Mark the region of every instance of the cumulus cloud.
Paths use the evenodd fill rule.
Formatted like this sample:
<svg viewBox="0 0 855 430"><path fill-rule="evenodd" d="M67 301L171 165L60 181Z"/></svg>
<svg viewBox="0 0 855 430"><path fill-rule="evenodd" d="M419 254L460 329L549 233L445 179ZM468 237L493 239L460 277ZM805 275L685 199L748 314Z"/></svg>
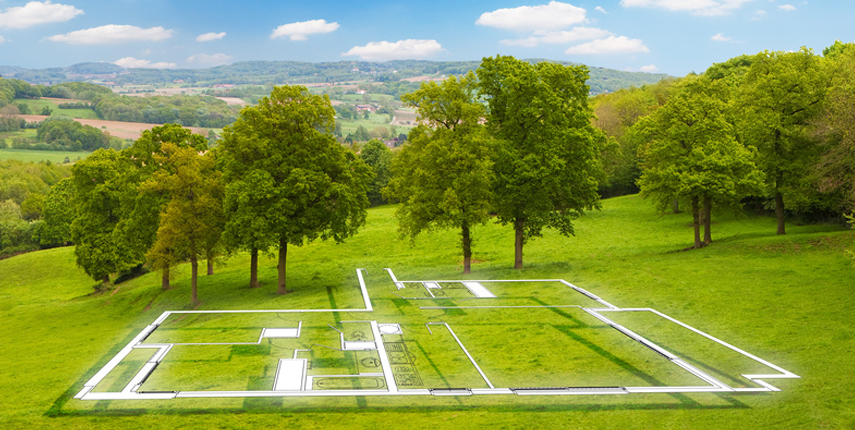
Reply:
<svg viewBox="0 0 855 430"><path fill-rule="evenodd" d="M68 21L72 19L76 16L85 13L72 5L55 4L48 1L43 2L31 1L23 6L11 7L0 13L0 28L25 29L35 25Z"/></svg>
<svg viewBox="0 0 855 430"><path fill-rule="evenodd" d="M641 66L640 71L648 73L655 73L659 71L658 67L652 64L651 65Z"/></svg>
<svg viewBox="0 0 855 430"><path fill-rule="evenodd" d="M111 24L98 27L75 31L65 34L48 37L47 39L54 42L61 42L70 44L83 45L116 44L132 42L149 41L159 41L171 38L174 30L168 30L161 27L154 27L146 29L134 26L126 25L113 25Z"/></svg>
<svg viewBox="0 0 855 430"><path fill-rule="evenodd" d="M715 16L726 15L737 9L741 8L743 4L754 0L621 0L620 4L624 7L658 8L672 11L685 12L689 12L696 15Z"/></svg>
<svg viewBox="0 0 855 430"><path fill-rule="evenodd" d="M779 9L786 11L794 11L798 9L794 6L790 4L784 4L779 6L778 5Z"/></svg>
<svg viewBox="0 0 855 430"><path fill-rule="evenodd" d="M157 62L153 63L147 60L141 59L137 59L133 57L126 57L116 61L113 63L121 67L126 68L136 68L159 69L168 69L177 67L175 63L161 62Z"/></svg>
<svg viewBox="0 0 855 430"><path fill-rule="evenodd" d="M341 55L346 56L357 56L361 59L367 61L384 61L398 59L423 59L432 57L440 53L443 49L441 45L435 40L426 40L408 39L395 42L382 41L380 42L371 42L364 46L356 46Z"/></svg>
<svg viewBox="0 0 855 430"><path fill-rule="evenodd" d="M218 53L209 55L207 54L198 54L188 57L187 60L190 64L191 63L208 66L218 66L222 65L229 64L233 61L233 57L223 53Z"/></svg>
<svg viewBox="0 0 855 430"><path fill-rule="evenodd" d="M0 36L0 44L4 43L5 41L4 37L2 36Z"/></svg>
<svg viewBox="0 0 855 430"><path fill-rule="evenodd" d="M546 5L530 6L523 6L515 8L506 8L484 13L477 19L476 24L496 28L519 31L545 31L562 29L577 24L586 22L586 10L566 3L552 1Z"/></svg>
<svg viewBox="0 0 855 430"><path fill-rule="evenodd" d="M725 36L721 33L719 33L711 37L711 40L721 42L727 42L732 40L732 38Z"/></svg>
<svg viewBox="0 0 855 430"><path fill-rule="evenodd" d="M596 6L598 7L595 7L595 10L600 12L604 14L608 14L608 13L605 9L600 6Z"/></svg>
<svg viewBox="0 0 855 430"><path fill-rule="evenodd" d="M512 46L517 46L534 47L543 44L568 44L584 40L590 40L602 38L613 35L613 33L602 29L590 27L576 27L570 30L560 31L536 32L531 36L526 38L510 40L502 40L501 43Z"/></svg>
<svg viewBox="0 0 855 430"><path fill-rule="evenodd" d="M292 41L303 40L307 40L307 36L314 34L318 34L329 33L337 30L340 26L337 22L327 23L324 19L314 20L292 23L282 25L273 30L270 36L270 40L282 37L289 37Z"/></svg>
<svg viewBox="0 0 855 430"><path fill-rule="evenodd" d="M201 42L206 42L218 40L222 39L226 36L225 32L216 33L210 32L212 33L208 33L202 34L196 37L196 41Z"/></svg>
<svg viewBox="0 0 855 430"><path fill-rule="evenodd" d="M640 39L631 39L625 36L611 36L604 39L600 39L570 47L564 53L569 55L574 54L586 55L589 54L615 54L638 53L647 53L649 50Z"/></svg>

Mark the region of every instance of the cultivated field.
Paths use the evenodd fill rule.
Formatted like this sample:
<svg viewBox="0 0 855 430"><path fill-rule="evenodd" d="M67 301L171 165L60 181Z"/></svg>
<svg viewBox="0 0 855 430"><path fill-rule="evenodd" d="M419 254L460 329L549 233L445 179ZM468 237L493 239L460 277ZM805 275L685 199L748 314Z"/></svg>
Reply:
<svg viewBox="0 0 855 430"><path fill-rule="evenodd" d="M89 125L110 133L110 135L124 139L138 139L143 131L148 130L163 124L154 124L110 121L95 119L83 119L75 118L75 121L85 125ZM43 121L50 117L41 115L18 115L29 122L38 122ZM186 127L198 134L207 135L209 129L194 127Z"/></svg>

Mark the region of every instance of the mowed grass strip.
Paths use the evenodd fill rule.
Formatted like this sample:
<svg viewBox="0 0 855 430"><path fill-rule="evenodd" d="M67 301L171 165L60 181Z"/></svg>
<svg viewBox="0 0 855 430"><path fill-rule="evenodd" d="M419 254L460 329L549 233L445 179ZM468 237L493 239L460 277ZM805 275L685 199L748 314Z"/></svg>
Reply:
<svg viewBox="0 0 855 430"><path fill-rule="evenodd" d="M382 268L391 267L400 280L441 279L565 279L620 307L651 307L800 375L802 379L768 381L785 391L758 395L680 395L534 397L476 396L465 398L402 397L366 398L272 399L263 402L240 399L198 399L146 402L82 402L71 399L86 381L142 329L166 310L189 309L189 268L175 267L172 291L160 290L160 273L151 273L119 285L116 291L92 296L94 282L74 265L73 248L51 249L0 261L0 418L4 428L227 428L290 427L357 428L406 425L410 428L646 428L848 428L855 425L851 381L855 374L855 326L852 276L855 271L843 252L855 239L852 234L832 225L788 225L788 235L775 237L775 219L764 217L736 217L714 214L713 246L693 251L679 251L691 244L690 216L686 214L660 216L637 195L603 201L603 210L590 213L576 222L577 237L564 238L551 231L525 245L525 269L513 271L513 230L493 224L475 228L473 275L463 276L458 231L438 231L418 237L414 246L396 234L395 206L370 209L367 225L344 244L320 242L289 250L289 295L275 296L276 259L260 258L262 289L248 289L248 256L240 254L219 265L215 275L200 277L201 309L257 309L362 307L354 269L366 267L368 286L380 320L393 320L416 305L387 294L393 288ZM242 377L238 383L211 379L211 384L260 388L269 384L269 374ZM459 364L460 377L476 380L465 357L451 348L443 359ZM260 363L247 363L248 368L267 369ZM442 381L438 374L420 375ZM342 312L339 321L351 318Z"/></svg>

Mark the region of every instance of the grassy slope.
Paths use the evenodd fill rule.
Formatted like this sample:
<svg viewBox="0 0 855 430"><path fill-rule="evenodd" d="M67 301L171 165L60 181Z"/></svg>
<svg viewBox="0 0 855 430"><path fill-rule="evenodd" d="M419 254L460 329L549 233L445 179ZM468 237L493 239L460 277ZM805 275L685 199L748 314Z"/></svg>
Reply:
<svg viewBox="0 0 855 430"><path fill-rule="evenodd" d="M527 245L524 271L512 271L512 236L511 229L492 225L476 229L474 279L503 278L564 278L622 307L652 307L801 375L804 379L771 381L785 391L780 393L725 396L711 394L557 398L357 398L280 401L176 401L166 404L128 402L119 409L94 406L83 408L71 396L125 342L164 310L186 308L189 301L187 268L178 269L175 290L160 292L158 274L150 274L124 284L113 295L89 296L93 282L74 266L72 248L53 249L0 261L0 421L4 428L166 428L347 427L469 428L572 427L633 428L849 428L855 424L851 379L855 376L852 268L841 248L852 241L852 234L821 226L789 226L787 237L775 237L773 218L718 218L714 228L715 246L689 252L674 252L692 241L687 215L657 217L646 203L633 196L604 201L604 209L577 222L577 238L563 238L550 232ZM289 285L295 292L283 297L274 296L275 261L262 257L260 292L245 289L247 257L237 256L199 283L203 309L268 308L322 306L328 303L327 287L353 282L355 267L368 268L371 282L382 282L382 267L393 267L399 279L452 279L461 277L456 232L436 232L420 238L413 247L395 236L394 207L371 209L366 227L346 244L319 243L289 250Z"/></svg>

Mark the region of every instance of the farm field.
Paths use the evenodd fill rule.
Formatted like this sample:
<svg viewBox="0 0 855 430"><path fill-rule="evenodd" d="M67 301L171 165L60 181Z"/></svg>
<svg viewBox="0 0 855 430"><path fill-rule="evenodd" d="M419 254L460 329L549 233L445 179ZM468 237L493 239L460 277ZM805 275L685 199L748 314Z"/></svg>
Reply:
<svg viewBox="0 0 855 430"><path fill-rule="evenodd" d="M525 245L525 269L513 271L513 230L493 224L475 229L473 275L462 275L457 232L444 230L419 237L413 246L395 233L394 205L370 209L366 226L345 244L315 243L289 250L289 286L293 293L275 296L276 260L259 258L262 289L246 289L248 256L241 253L219 264L215 275L200 277L200 310L251 309L322 309L352 306L360 298L352 293L356 268L366 268L368 286L392 318L415 305L387 294L390 287L384 268L391 267L399 279L564 279L621 307L651 307L794 372L802 378L773 381L783 392L742 394L700 393L667 395L597 396L366 397L185 399L166 401L103 401L86 403L72 398L89 378L150 322L166 311L189 310L189 267L175 268L172 290L160 290L160 273L150 273L119 285L115 291L91 296L93 281L74 265L73 248L50 249L0 261L0 391L0 420L6 428L146 428L215 427L367 428L407 423L408 428L704 428L715 429L774 428L818 429L849 428L855 425L855 412L849 407L855 399L848 385L855 373L851 352L855 349L851 278L855 270L843 251L855 241L854 234L831 225L788 225L788 236L774 236L774 218L715 216L712 247L686 252L679 251L691 243L690 214L659 216L648 201L631 196L605 200L602 209L578 220L575 237L565 238L551 232ZM268 381L245 379L241 382L210 380L249 390ZM527 322L525 311L505 315L509 330ZM506 353L503 359L487 364L491 368L508 368L521 357ZM217 360L251 360L254 356L223 351ZM443 300L422 300L418 306L442 305ZM552 312L538 316L548 322L560 316ZM640 317L626 324L657 324ZM343 312L334 318L345 321L353 317ZM475 343L487 345L495 341L485 337ZM193 368L192 360L174 364ZM472 324L470 337L479 334ZM519 290L520 297L535 292ZM442 310L431 317L442 320Z"/></svg>
<svg viewBox="0 0 855 430"><path fill-rule="evenodd" d="M75 118L76 121L85 125L89 125L102 130L108 132L113 136L125 139L138 139L143 131L148 130L163 124L138 123L128 122L111 121L96 119L85 119ZM29 122L36 122L43 121L49 117L41 115L18 115ZM187 127L195 133L207 136L209 129L196 127Z"/></svg>
<svg viewBox="0 0 855 430"><path fill-rule="evenodd" d="M13 103L26 103L32 113L40 113L45 106L52 110L51 116L67 118L84 119L88 119L92 120L99 119L97 113L91 109L60 109L58 104L67 103L87 102L82 100L49 98L42 98L38 99L16 99Z"/></svg>
<svg viewBox="0 0 855 430"><path fill-rule="evenodd" d="M29 162L36 162L49 161L52 163L63 163L67 157L70 162L85 158L91 153L84 151L52 151L30 150L3 148L5 149L0 149L0 159L17 160Z"/></svg>

